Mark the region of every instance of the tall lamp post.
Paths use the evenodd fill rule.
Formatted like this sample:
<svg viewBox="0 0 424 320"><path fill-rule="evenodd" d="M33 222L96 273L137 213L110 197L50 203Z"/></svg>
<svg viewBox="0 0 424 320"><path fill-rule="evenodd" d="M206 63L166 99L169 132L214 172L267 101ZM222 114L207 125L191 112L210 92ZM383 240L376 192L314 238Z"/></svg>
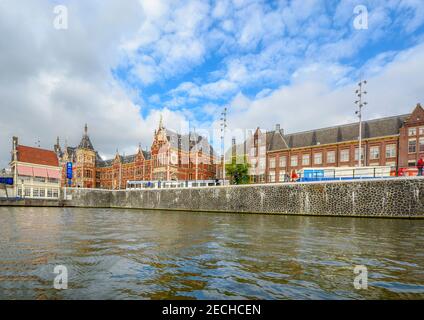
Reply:
<svg viewBox="0 0 424 320"><path fill-rule="evenodd" d="M362 165L362 108L368 104L368 103L364 101L366 96L367 92L365 89L367 82L366 80L361 80L358 84L358 88L355 92L356 96L358 100L355 101L356 106L357 104L358 110L354 113L358 116L359 120L359 141L358 160L358 166L361 167Z"/></svg>
<svg viewBox="0 0 424 320"><path fill-rule="evenodd" d="M225 179L226 175L225 170L225 136L227 125L227 108L225 107L223 112L221 114L221 119L220 117L221 122L220 127L221 125L221 144L223 159L223 164L222 169L223 179L224 185L225 183Z"/></svg>

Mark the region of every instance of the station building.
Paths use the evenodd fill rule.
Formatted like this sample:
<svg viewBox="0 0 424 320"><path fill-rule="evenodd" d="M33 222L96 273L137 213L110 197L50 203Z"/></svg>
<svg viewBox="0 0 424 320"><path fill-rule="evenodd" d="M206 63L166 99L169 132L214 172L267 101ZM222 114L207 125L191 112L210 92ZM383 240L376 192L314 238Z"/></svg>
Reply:
<svg viewBox="0 0 424 320"><path fill-rule="evenodd" d="M293 170L297 171L304 168L343 167L355 167L359 165L359 122L343 125L295 133L287 133L277 124L273 131L264 131L258 128L241 144L231 148L240 152L244 152L248 161L250 178L252 183L283 182L286 175L290 175ZM390 166L396 169L415 166L420 156L424 154L424 109L419 103L410 114L382 118L362 122L362 166Z"/></svg>
<svg viewBox="0 0 424 320"><path fill-rule="evenodd" d="M216 154L206 138L193 132L186 134L180 134L165 128L161 117L158 128L154 133L153 142L149 151L143 150L140 145L133 155L120 155L118 151L113 159L104 160L95 149L88 134L88 129L86 124L82 138L78 146L74 147L65 146L63 152L58 139L54 147L62 168L62 186L67 185L66 172L67 163L71 161L73 168L73 177L71 187L114 189L125 189L128 181L169 181L192 180L210 180L216 178Z"/></svg>

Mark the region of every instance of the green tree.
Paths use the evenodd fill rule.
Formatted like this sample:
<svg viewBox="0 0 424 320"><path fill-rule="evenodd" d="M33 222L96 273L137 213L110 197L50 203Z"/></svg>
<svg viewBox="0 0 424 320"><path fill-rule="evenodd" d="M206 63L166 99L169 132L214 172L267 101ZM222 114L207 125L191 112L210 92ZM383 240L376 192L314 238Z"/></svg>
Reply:
<svg viewBox="0 0 424 320"><path fill-rule="evenodd" d="M226 175L230 177L230 180L232 184L245 184L249 183L249 174L248 176L249 166L245 156L239 157L238 158L234 156L233 155L231 162L231 163L226 164Z"/></svg>

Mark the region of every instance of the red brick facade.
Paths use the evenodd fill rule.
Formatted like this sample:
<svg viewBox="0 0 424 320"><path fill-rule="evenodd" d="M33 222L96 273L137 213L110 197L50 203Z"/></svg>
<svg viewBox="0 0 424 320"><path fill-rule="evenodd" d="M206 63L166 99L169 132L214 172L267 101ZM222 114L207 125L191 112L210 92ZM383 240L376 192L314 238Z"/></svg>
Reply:
<svg viewBox="0 0 424 320"><path fill-rule="evenodd" d="M248 156L250 167L251 182L282 182L293 172L304 168L339 167L353 167L358 166L359 147L358 134L359 124L357 123L285 135L278 125L274 131L263 132L258 128L254 134L244 144L245 152ZM415 166L420 155L424 155L424 109L418 104L411 114L373 120L363 122L362 151L362 166L390 166L397 169L410 166Z"/></svg>
<svg viewBox="0 0 424 320"><path fill-rule="evenodd" d="M128 181L146 181L159 180L163 181L178 180L211 180L216 178L216 155L206 139L193 133L185 135L178 134L163 127L161 120L158 130L155 130L153 142L149 152L142 150L140 146L135 155L125 156L116 154L114 159L104 161L94 149L89 138L86 127L82 140L78 147L72 148L68 147L62 152L58 141L54 148L59 156L62 169L62 186L67 185L66 172L66 164L71 161L73 165L73 177L71 187L115 189L125 189Z"/></svg>

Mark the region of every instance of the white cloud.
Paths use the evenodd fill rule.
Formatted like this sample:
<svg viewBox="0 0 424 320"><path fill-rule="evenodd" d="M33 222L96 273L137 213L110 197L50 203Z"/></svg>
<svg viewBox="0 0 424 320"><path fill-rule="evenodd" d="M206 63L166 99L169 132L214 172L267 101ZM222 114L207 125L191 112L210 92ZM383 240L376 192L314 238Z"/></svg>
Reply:
<svg viewBox="0 0 424 320"><path fill-rule="evenodd" d="M228 123L231 128L255 128L259 126L266 129L272 129L277 122L288 132L295 132L356 121L358 120L354 115L355 107L354 103L356 83L349 83L336 87L329 85L335 81L321 81L322 78L338 80L345 71L337 65L332 67L327 65L319 66L314 65L309 69L308 76L305 72L303 77L289 86L284 86L265 96L251 100L240 94L230 103L230 111ZM384 69L377 66L379 59L373 61L379 73L372 73L368 78L368 100L369 104L364 111L365 119L410 113L418 102L424 103L424 79L421 74L424 69L424 44L397 54L392 62L388 63ZM337 71L322 74L322 70L332 69Z"/></svg>
<svg viewBox="0 0 424 320"><path fill-rule="evenodd" d="M93 145L103 154L109 155L114 154L115 149L134 151L139 142L150 147L158 111L147 112L146 119L139 114L144 105L136 105L132 100L134 92L123 88L112 76L111 70L121 59L121 53L118 49L144 19L144 12L136 0L118 4L114 1L81 2L69 4L69 30L59 30L53 28L53 5L50 1L26 2L0 1L0 52L0 133L0 167L5 167L10 158L11 140L13 135L18 136L23 144L32 145L40 139L42 147L52 148L57 136L62 137L62 144L66 138L70 146L78 144L82 134L84 123L88 123ZM185 118L180 113L164 110L164 116L167 122L175 124Z"/></svg>

